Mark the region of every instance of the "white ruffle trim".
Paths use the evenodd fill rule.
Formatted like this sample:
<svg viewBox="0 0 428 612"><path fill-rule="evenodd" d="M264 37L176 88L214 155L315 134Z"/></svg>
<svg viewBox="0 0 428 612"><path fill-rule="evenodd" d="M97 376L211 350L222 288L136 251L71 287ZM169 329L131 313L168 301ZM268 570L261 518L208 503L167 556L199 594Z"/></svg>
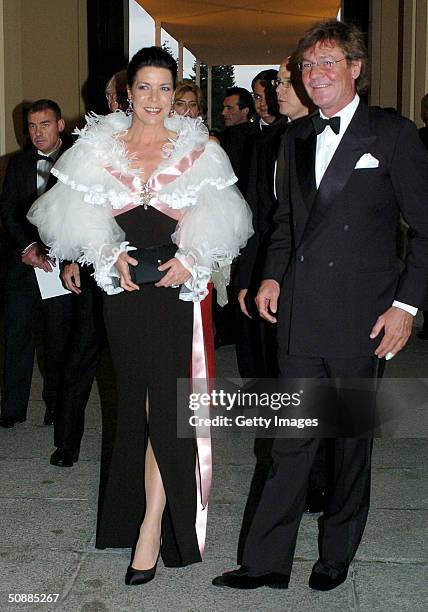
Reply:
<svg viewBox="0 0 428 612"><path fill-rule="evenodd" d="M170 193L162 192L160 196L161 201L173 209L180 209L196 205L199 193L201 189L209 185L220 191L236 183L236 178L234 174L232 177L226 180L220 177L219 178L209 177L205 179L199 184L187 185L185 193L180 193L174 192Z"/></svg>
<svg viewBox="0 0 428 612"><path fill-rule="evenodd" d="M93 264L95 271L93 275L99 287L110 295L117 294L124 290L118 285L119 273L115 267L116 262L121 253L136 250L136 248L129 245L129 241L124 241L118 246L104 245L97 251L96 249L89 247L84 248L81 256L78 258L78 262L83 265L89 265Z"/></svg>
<svg viewBox="0 0 428 612"><path fill-rule="evenodd" d="M75 181L65 174L54 168L50 171L60 181L75 191L84 192L83 200L90 204L95 204L105 206L110 206L114 209L120 209L130 204L140 204L138 194L134 194L128 190L117 191L116 189L112 189L106 190L102 184L97 184L89 186Z"/></svg>

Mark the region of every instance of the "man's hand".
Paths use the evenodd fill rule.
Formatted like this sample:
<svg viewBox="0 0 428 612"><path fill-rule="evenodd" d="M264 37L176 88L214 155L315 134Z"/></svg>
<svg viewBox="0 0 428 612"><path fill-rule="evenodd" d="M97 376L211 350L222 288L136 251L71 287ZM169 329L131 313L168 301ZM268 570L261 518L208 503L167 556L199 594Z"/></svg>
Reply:
<svg viewBox="0 0 428 612"><path fill-rule="evenodd" d="M21 259L24 264L31 266L35 268L40 268L46 272L50 272L54 269L55 264L47 255L45 247L38 244L33 244L21 257Z"/></svg>
<svg viewBox="0 0 428 612"><path fill-rule="evenodd" d="M245 301L246 296L248 292L248 289L241 289L238 294L238 300L242 313L249 318L252 319L252 318L248 311Z"/></svg>
<svg viewBox="0 0 428 612"><path fill-rule="evenodd" d="M61 278L64 285L69 291L73 292L78 295L81 293L80 269L78 263L71 263L64 265L61 275Z"/></svg>
<svg viewBox="0 0 428 612"><path fill-rule="evenodd" d="M277 310L278 300L280 293L280 286L278 282L272 279L263 280L255 299L260 316L271 323L276 323L277 319L270 314L269 311L276 315Z"/></svg>
<svg viewBox="0 0 428 612"><path fill-rule="evenodd" d="M411 334L413 322L413 316L405 310L394 306L389 308L386 312L379 316L371 332L370 338L375 339L384 328L384 336L379 346L374 353L378 358L382 358L390 354L389 359L395 356L406 344Z"/></svg>

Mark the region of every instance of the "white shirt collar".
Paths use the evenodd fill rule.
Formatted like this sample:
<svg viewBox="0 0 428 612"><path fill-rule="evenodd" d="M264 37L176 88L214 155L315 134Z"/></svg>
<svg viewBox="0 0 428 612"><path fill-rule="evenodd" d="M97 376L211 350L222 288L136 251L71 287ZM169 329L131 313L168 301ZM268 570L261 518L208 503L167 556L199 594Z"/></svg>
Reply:
<svg viewBox="0 0 428 612"><path fill-rule="evenodd" d="M341 118L340 126L340 130L339 135L343 134L349 125L357 108L360 101L359 95L356 93L352 101L349 103L337 113L333 116L337 116ZM325 119L329 118L320 110L320 116Z"/></svg>

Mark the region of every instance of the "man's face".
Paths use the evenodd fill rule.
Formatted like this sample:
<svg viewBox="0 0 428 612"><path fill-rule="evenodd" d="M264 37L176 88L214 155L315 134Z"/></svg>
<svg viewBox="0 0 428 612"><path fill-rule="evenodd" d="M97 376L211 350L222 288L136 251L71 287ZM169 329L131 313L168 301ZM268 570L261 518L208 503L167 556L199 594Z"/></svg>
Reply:
<svg viewBox="0 0 428 612"><path fill-rule="evenodd" d="M355 79L359 76L361 69L361 61L348 62L345 58L344 50L333 42L318 43L303 54L302 63L309 62L337 61L329 68L318 65L302 72L302 80L309 96L328 118L334 115L351 102L355 95Z"/></svg>
<svg viewBox="0 0 428 612"><path fill-rule="evenodd" d="M274 122L276 117L270 114L266 98L266 94L264 85L259 81L255 81L253 89L253 93L255 109L260 118L264 121L269 124Z"/></svg>
<svg viewBox="0 0 428 612"><path fill-rule="evenodd" d="M64 119L57 120L54 111L50 109L46 109L33 113L29 113L28 118L28 127L30 138L34 146L42 152L48 154L55 149L59 140L60 134L64 129Z"/></svg>
<svg viewBox="0 0 428 612"><path fill-rule="evenodd" d="M237 94L230 96L226 97L223 102L223 109L222 114L224 122L226 127L237 125L248 121L248 114L249 110L246 106L241 110L238 105L239 97Z"/></svg>
<svg viewBox="0 0 428 612"><path fill-rule="evenodd" d="M291 74L287 67L289 61L287 57L280 65L278 72L278 80L281 81L276 90L280 113L288 117L293 120L306 115L308 112L308 108L302 103L297 94L291 81Z"/></svg>

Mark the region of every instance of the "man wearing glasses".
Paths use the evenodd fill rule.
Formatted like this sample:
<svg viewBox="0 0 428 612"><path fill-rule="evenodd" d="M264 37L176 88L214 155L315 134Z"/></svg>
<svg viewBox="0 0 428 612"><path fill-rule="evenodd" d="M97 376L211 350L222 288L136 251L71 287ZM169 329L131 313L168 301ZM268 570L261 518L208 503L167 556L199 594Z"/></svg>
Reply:
<svg viewBox="0 0 428 612"><path fill-rule="evenodd" d="M243 378L266 377L273 377L277 376L276 351L276 328L260 319L254 304L254 299L262 279L262 272L273 227L272 220L277 207L277 197L275 189L275 181L277 158L280 141L286 130L293 122L307 115L313 106L304 89L295 59L287 56L281 63L277 73L270 70L265 72L273 72L275 77L271 82L271 87L276 90L277 105L282 118L257 136L252 161L247 196L247 200L253 212L254 233L243 250L239 259L238 290L238 301L244 318L240 317L241 331L237 339L237 355L240 374ZM283 163L279 172L283 174Z"/></svg>
<svg viewBox="0 0 428 612"><path fill-rule="evenodd" d="M278 325L279 367L283 377L333 380L340 391L347 379L367 379L373 396L385 362L396 355L408 342L417 308L424 298L428 279L428 158L413 123L389 111L367 106L357 95L363 84L366 53L362 34L355 26L332 21L318 23L301 38L297 50L305 89L321 112L287 131L284 146L285 165L284 188L275 218L276 224L263 273L263 280L256 300L261 317ZM241 568L214 579L214 585L251 590L263 586L288 588L299 526L304 508L308 477L320 440L315 438L278 438L274 440L272 466L246 540ZM354 437L328 439L333 459L333 469L319 539L319 557L309 578L309 587L322 591L332 590L345 581L364 531L369 509L371 438ZM400 273L396 255L396 232L400 211L411 228L406 267Z"/></svg>

